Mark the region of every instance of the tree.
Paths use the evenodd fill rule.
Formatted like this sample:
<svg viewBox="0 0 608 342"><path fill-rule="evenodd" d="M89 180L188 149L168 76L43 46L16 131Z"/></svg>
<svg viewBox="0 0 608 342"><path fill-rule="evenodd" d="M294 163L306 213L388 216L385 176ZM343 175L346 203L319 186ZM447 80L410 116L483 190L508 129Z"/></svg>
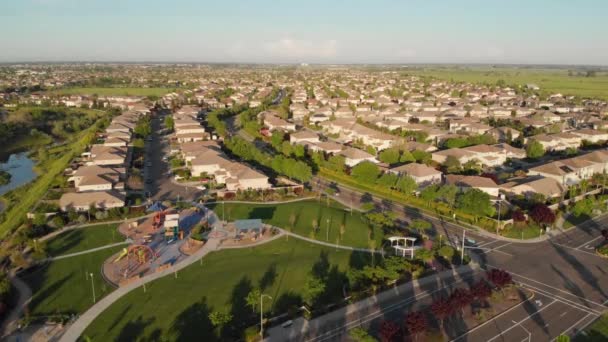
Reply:
<svg viewBox="0 0 608 342"><path fill-rule="evenodd" d="M459 160L455 156L449 155L445 160L443 164L443 166L445 170L445 172L450 173L457 173L461 171L461 164Z"/></svg>
<svg viewBox="0 0 608 342"><path fill-rule="evenodd" d="M581 200L577 201L574 205L572 209L572 214L577 217L584 216L582 215L591 216L593 210L595 205L595 201L591 198L588 197Z"/></svg>
<svg viewBox="0 0 608 342"><path fill-rule="evenodd" d="M541 224L551 224L555 221L556 217L554 212L550 208L544 204L536 204L532 210L530 211L529 215L536 223Z"/></svg>
<svg viewBox="0 0 608 342"><path fill-rule="evenodd" d="M487 279L489 280L496 288L501 289L508 285L512 283L512 278L511 274L506 271L499 269L492 269L486 272L486 274Z"/></svg>
<svg viewBox="0 0 608 342"><path fill-rule="evenodd" d="M404 151L403 151L399 159L399 162L404 163L416 162L416 159L412 153L410 151L406 150Z"/></svg>
<svg viewBox="0 0 608 342"><path fill-rule="evenodd" d="M451 262L455 254L455 250L452 246L446 245L442 247L437 251L437 254L449 262Z"/></svg>
<svg viewBox="0 0 608 342"><path fill-rule="evenodd" d="M315 306L320 296L325 292L326 286L324 281L318 277L313 274L310 274L306 281L303 294L303 299L306 304L311 307Z"/></svg>
<svg viewBox="0 0 608 342"><path fill-rule="evenodd" d="M426 231L430 230L432 228L432 224L429 222L425 220L421 219L414 219L410 224L409 226L414 229L422 236L426 236Z"/></svg>
<svg viewBox="0 0 608 342"><path fill-rule="evenodd" d="M43 147L40 147L37 152L37 156L39 161L42 162L46 161L48 158L48 153L47 148Z"/></svg>
<svg viewBox="0 0 608 342"><path fill-rule="evenodd" d="M571 340L569 336L567 335L562 334L557 337L556 336L555 342L570 342Z"/></svg>
<svg viewBox="0 0 608 342"><path fill-rule="evenodd" d="M423 333L427 331L428 327L428 322L425 315L421 312L411 312L406 316L405 320L405 324L410 334L414 336L414 340L417 340L418 336Z"/></svg>
<svg viewBox="0 0 608 342"><path fill-rule="evenodd" d="M423 189L420 194L420 197L427 202L427 205L430 206L430 203L438 198L440 189L439 185L435 184L428 186Z"/></svg>
<svg viewBox="0 0 608 342"><path fill-rule="evenodd" d="M382 151L378 156L379 160L387 164L395 164L399 162L399 150L395 148L390 148Z"/></svg>
<svg viewBox="0 0 608 342"><path fill-rule="evenodd" d="M516 209L516 210L512 212L511 218L512 218L514 222L519 223L526 221L526 217L524 213L521 209Z"/></svg>
<svg viewBox="0 0 608 342"><path fill-rule="evenodd" d="M430 262L434 259L434 255L432 251L428 249L424 248L420 248L415 251L415 257L425 263L429 263Z"/></svg>
<svg viewBox="0 0 608 342"><path fill-rule="evenodd" d="M357 327L349 331L349 336L353 341L358 342L376 342L377 340L372 336L364 329L360 327Z"/></svg>
<svg viewBox="0 0 608 342"><path fill-rule="evenodd" d="M472 188L459 195L457 199L457 207L464 212L473 215L477 218L479 216L493 216L495 212L495 209L491 202L489 194L478 189Z"/></svg>
<svg viewBox="0 0 608 342"><path fill-rule="evenodd" d="M208 317L211 323L214 327L221 327L230 322L233 318L232 314L226 312L218 311L213 311L215 312L210 313Z"/></svg>
<svg viewBox="0 0 608 342"><path fill-rule="evenodd" d="M173 131L174 129L174 120L172 116L169 115L165 117L164 122L165 127L170 131Z"/></svg>
<svg viewBox="0 0 608 342"><path fill-rule="evenodd" d="M365 216L371 225L381 228L392 228L395 224L396 214L392 212L373 212L365 214Z"/></svg>
<svg viewBox="0 0 608 342"><path fill-rule="evenodd" d="M532 141L529 141L526 147L526 156L531 159L537 159L541 157L545 154L545 150L542 144L539 142L535 140L530 140Z"/></svg>
<svg viewBox="0 0 608 342"><path fill-rule="evenodd" d="M418 186L418 185L415 180L411 177L407 175L402 175L397 181L396 186L397 190L407 195L411 195L413 192L417 190Z"/></svg>
<svg viewBox="0 0 608 342"><path fill-rule="evenodd" d="M377 179L377 184L381 185L385 187L392 188L396 185L398 178L398 176L393 173L387 172L383 174Z"/></svg>
<svg viewBox="0 0 608 342"><path fill-rule="evenodd" d="M456 288L452 293L449 299L450 305L456 310L460 310L463 315L464 313L464 308L470 304L471 304L473 298L471 294L468 290L461 288Z"/></svg>
<svg viewBox="0 0 608 342"><path fill-rule="evenodd" d="M254 313L258 311L259 310L260 302L260 297L261 293L260 289L252 289L246 297L245 300L248 306L252 309Z"/></svg>
<svg viewBox="0 0 608 342"><path fill-rule="evenodd" d="M470 292L473 297L478 300L483 301L490 297L492 290L484 280L479 280L479 281L473 284L470 289Z"/></svg>
<svg viewBox="0 0 608 342"><path fill-rule="evenodd" d="M383 342L389 342L393 341L399 330L399 327L394 321L386 320L381 323L380 328L380 340Z"/></svg>
<svg viewBox="0 0 608 342"><path fill-rule="evenodd" d="M342 173L344 172L346 164L345 163L345 157L340 155L336 155L329 157L329 158L327 162L327 166L330 170Z"/></svg>
<svg viewBox="0 0 608 342"><path fill-rule="evenodd" d="M464 163L462 167L465 172L469 174L479 174L481 171L481 167L482 169L481 163L476 159L472 159Z"/></svg>
<svg viewBox="0 0 608 342"><path fill-rule="evenodd" d="M380 174L380 171L377 165L373 163L368 161L364 161L354 166L351 172L352 177L361 182L368 183L374 183Z"/></svg>
<svg viewBox="0 0 608 342"><path fill-rule="evenodd" d="M440 297L433 301L430 307L432 313L439 322L441 328L443 328L444 321L450 316L454 313L454 309L448 300L442 297Z"/></svg>
<svg viewBox="0 0 608 342"><path fill-rule="evenodd" d="M438 194L441 199L447 203L452 209L455 203L458 191L458 188L454 185L449 184L451 185L445 185L439 188Z"/></svg>

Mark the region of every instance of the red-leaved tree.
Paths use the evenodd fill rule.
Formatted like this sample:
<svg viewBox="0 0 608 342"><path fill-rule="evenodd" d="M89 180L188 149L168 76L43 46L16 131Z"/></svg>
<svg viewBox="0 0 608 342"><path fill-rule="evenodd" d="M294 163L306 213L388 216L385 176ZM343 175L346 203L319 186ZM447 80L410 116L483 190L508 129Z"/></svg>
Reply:
<svg viewBox="0 0 608 342"><path fill-rule="evenodd" d="M380 340L383 342L392 342L395 337L399 331L399 327L394 321L386 320L381 323L379 336L380 334Z"/></svg>
<svg viewBox="0 0 608 342"><path fill-rule="evenodd" d="M448 300L442 297L443 298L438 298L434 300L430 307L432 313L439 322L442 329L443 327L444 321L455 312L453 308Z"/></svg>
<svg viewBox="0 0 608 342"><path fill-rule="evenodd" d="M511 216L514 222L524 222L526 219L526 217L522 210L518 209L514 211L513 211Z"/></svg>
<svg viewBox="0 0 608 342"><path fill-rule="evenodd" d="M498 269L491 269L493 270L489 270L486 274L488 281L490 281L496 288L501 289L507 285L512 283L512 278L511 274L504 270Z"/></svg>
<svg viewBox="0 0 608 342"><path fill-rule="evenodd" d="M467 289L459 288L453 291L450 297L449 301L452 307L456 310L460 310L464 316L464 308L472 303L473 298L470 292Z"/></svg>
<svg viewBox="0 0 608 342"><path fill-rule="evenodd" d="M490 297L492 290L485 280L480 280L479 281L475 283L471 286L470 291L471 295L476 299L480 301L483 301Z"/></svg>
<svg viewBox="0 0 608 342"><path fill-rule="evenodd" d="M533 220L539 224L551 224L555 221L556 217L554 212L550 208L544 204L536 204L530 212L530 216Z"/></svg>
<svg viewBox="0 0 608 342"><path fill-rule="evenodd" d="M426 318L426 315L421 312L411 312L406 316L405 320L405 324L410 334L414 336L414 340L417 340L418 336L423 333L427 331L428 327L428 322Z"/></svg>

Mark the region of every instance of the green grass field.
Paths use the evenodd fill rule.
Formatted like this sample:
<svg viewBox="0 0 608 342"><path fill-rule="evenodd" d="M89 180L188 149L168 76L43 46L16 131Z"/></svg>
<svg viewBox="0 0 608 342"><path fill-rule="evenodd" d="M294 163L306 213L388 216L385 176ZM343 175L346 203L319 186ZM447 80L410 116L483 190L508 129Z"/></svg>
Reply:
<svg viewBox="0 0 608 342"><path fill-rule="evenodd" d="M576 336L572 341L579 342L599 342L608 341L608 314L604 314L595 321L592 325L587 328L581 333Z"/></svg>
<svg viewBox="0 0 608 342"><path fill-rule="evenodd" d="M51 239L47 243L47 251L50 256L56 256L74 253L123 241L125 240L124 236L117 231L117 224L101 224L95 226L67 231Z"/></svg>
<svg viewBox="0 0 608 342"><path fill-rule="evenodd" d="M97 301L115 289L104 281L100 273L103 262L122 247L116 247L100 251L54 261L22 274L21 278L32 288L33 296L29 308L32 315L73 314L81 313L93 305L92 286L90 277L86 277L86 273L94 273L93 279L95 286L95 292Z"/></svg>
<svg viewBox="0 0 608 342"><path fill-rule="evenodd" d="M427 68L414 68L406 71L407 74L421 76L426 76L451 81L477 83L495 84L499 80L503 80L509 85L523 85L531 83L538 85L542 92L553 93L559 93L584 97L592 97L608 99L608 75L605 73L598 73L596 77L568 76L568 70L560 69L531 69L508 67L498 67L494 68L488 67L429 67Z"/></svg>
<svg viewBox="0 0 608 342"><path fill-rule="evenodd" d="M355 211L351 213L349 209L331 202L329 208L325 199L318 202L313 200L274 205L258 205L231 203L222 204L220 203L210 206L220 218L224 214L227 221L232 221L238 219L257 218L261 219L266 223L286 229L290 228L293 233L323 241L334 243L340 238L340 228L343 224L345 232L340 243L348 246L369 248L369 232L373 229L372 238L377 242L376 246L379 247L384 236L382 231L371 227L360 212ZM318 226L315 235L311 235L313 231L313 221L317 222ZM294 221L293 228L290 220L293 216ZM329 218L329 232L327 232L328 224Z"/></svg>
<svg viewBox="0 0 608 342"><path fill-rule="evenodd" d="M156 96L161 97L168 93L174 92L177 88L147 88L125 87L84 87L79 87L75 88L63 88L50 91L51 93L59 95L93 95L95 94L101 96Z"/></svg>
<svg viewBox="0 0 608 342"><path fill-rule="evenodd" d="M204 258L202 264L196 263L179 272L177 279L171 275L148 284L146 293L141 289L130 292L101 314L83 333L94 341L217 341L208 318L209 313L215 311L229 311L233 316L232 323L225 333L232 337L224 336L218 340L233 340L248 324L254 324L259 318L245 302L245 298L252 288L261 288L264 293L272 296L273 300L265 299L265 303L275 314L286 312L291 305L298 304L308 275L313 268L329 270L327 298L342 298L342 288L346 282L343 272L352 267L360 267L367 262L367 255L323 247L292 238L288 241L281 239L253 248L224 250L212 253Z"/></svg>

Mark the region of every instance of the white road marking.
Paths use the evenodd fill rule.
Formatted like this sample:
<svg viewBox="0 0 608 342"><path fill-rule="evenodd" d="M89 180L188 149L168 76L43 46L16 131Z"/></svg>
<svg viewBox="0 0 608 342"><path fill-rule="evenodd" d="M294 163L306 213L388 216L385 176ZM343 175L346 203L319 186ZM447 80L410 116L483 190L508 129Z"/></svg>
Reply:
<svg viewBox="0 0 608 342"><path fill-rule="evenodd" d="M562 312L564 313L560 314L559 318L560 316L560 318L564 316L569 312L565 311L567 312Z"/></svg>
<svg viewBox="0 0 608 342"><path fill-rule="evenodd" d="M578 249L591 243L601 238L602 238L604 237L600 235L600 236L597 237L584 243L574 249Z"/></svg>
<svg viewBox="0 0 608 342"><path fill-rule="evenodd" d="M587 302L597 305L603 308L604 309L608 309L604 305L593 301L573 294L567 291L560 289L530 278L520 275L511 271L509 271L511 274L516 276L542 285L552 289L580 299ZM488 264L488 266L495 268L498 268L496 267Z"/></svg>
<svg viewBox="0 0 608 342"><path fill-rule="evenodd" d="M593 313L599 315L602 313L600 312L584 306L580 304L564 298L551 293L533 286L525 283L519 282L520 286L526 287L536 292L543 294L543 295L552 297L561 302L571 307L583 312L588 313Z"/></svg>
<svg viewBox="0 0 608 342"><path fill-rule="evenodd" d="M583 317L583 318L579 320L568 328L560 333L560 335L567 334L567 332L576 326L582 321L586 319L589 315L593 315L590 313L589 313ZM555 338L554 338L550 341L554 341L557 339Z"/></svg>
<svg viewBox="0 0 608 342"><path fill-rule="evenodd" d="M504 334L505 333L513 329L534 316L538 314L549 307L557 301L558 300L554 300L546 306L539 310L529 315L525 318L503 331L487 341L488 342L490 342L498 338Z"/></svg>
<svg viewBox="0 0 608 342"><path fill-rule="evenodd" d="M572 247L558 243L554 242L550 242L554 245L569 249L570 249L577 252L583 253L594 256L599 258L603 258L602 257L594 253L592 253Z"/></svg>

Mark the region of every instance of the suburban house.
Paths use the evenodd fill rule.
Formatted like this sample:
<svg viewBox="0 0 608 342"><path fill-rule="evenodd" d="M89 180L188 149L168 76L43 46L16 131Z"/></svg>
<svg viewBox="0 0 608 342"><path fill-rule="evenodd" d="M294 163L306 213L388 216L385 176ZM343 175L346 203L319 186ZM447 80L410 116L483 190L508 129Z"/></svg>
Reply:
<svg viewBox="0 0 608 342"><path fill-rule="evenodd" d="M311 142L315 142L313 143L319 142L319 138L318 134L315 133L310 131L305 130L303 131L296 132L290 134L290 143L295 144L293 143Z"/></svg>
<svg viewBox="0 0 608 342"><path fill-rule="evenodd" d="M277 113L270 111L265 111L259 114L259 116L262 117L263 125L271 131L277 130L286 131L296 131L296 124L290 123L283 119L279 117Z"/></svg>
<svg viewBox="0 0 608 342"><path fill-rule="evenodd" d="M542 134L533 136L527 139L529 140L527 141L534 140L542 144L546 151L563 151L569 148L576 148L580 147L582 140L581 136L565 132L561 133L553 134Z"/></svg>
<svg viewBox="0 0 608 342"><path fill-rule="evenodd" d="M471 188L475 188L484 192L488 194L493 198L498 198L499 194L499 186L492 179L484 177L476 176L452 175L447 175L445 181L446 184L450 185L454 185L460 189L461 191L465 191Z"/></svg>
<svg viewBox="0 0 608 342"><path fill-rule="evenodd" d="M125 168L120 168L104 167L96 165L91 165L87 166L83 166L76 170L68 180L69 182L73 182L77 192L98 191L112 190L113 189L124 190L124 183L121 182L125 177Z"/></svg>
<svg viewBox="0 0 608 342"><path fill-rule="evenodd" d="M487 133L496 139L496 141L501 142L506 142L509 135L510 135L512 140L514 140L518 138L521 134L521 132L510 127L498 127L488 131Z"/></svg>
<svg viewBox="0 0 608 342"><path fill-rule="evenodd" d="M373 163L379 163L379 161L372 155L366 152L359 149L349 147L339 153L341 155L345 157L345 164L350 167L352 167L360 163L365 161L369 161Z"/></svg>
<svg viewBox="0 0 608 342"><path fill-rule="evenodd" d="M62 211L67 211L71 209L78 211L87 211L92 205L99 209L108 209L122 207L125 205L125 194L117 191L96 191L98 192L74 193L64 193L59 201L59 205Z"/></svg>
<svg viewBox="0 0 608 342"><path fill-rule="evenodd" d="M555 161L532 168L529 170L528 175L532 176L536 175L549 178L553 178L561 184L568 186L577 184L582 180L591 178L594 172L594 163L592 162L580 159L571 158L558 161Z"/></svg>
<svg viewBox="0 0 608 342"><path fill-rule="evenodd" d="M579 129L581 130L570 131L571 134L578 136L583 140L594 144L601 143L608 141L608 132L601 131L593 129Z"/></svg>
<svg viewBox="0 0 608 342"><path fill-rule="evenodd" d="M304 145L310 150L316 152L323 152L327 154L336 154L342 151L343 147L343 145L330 141L319 141L321 142L307 143Z"/></svg>
<svg viewBox="0 0 608 342"><path fill-rule="evenodd" d="M518 195L522 195L529 199L536 194L542 194L546 199L560 197L566 192L567 188L558 181L553 178L539 177L526 177L511 180L508 182L500 185L501 190L512 196Z"/></svg>
<svg viewBox="0 0 608 342"><path fill-rule="evenodd" d="M92 146L89 152L82 153L84 158L85 156L87 165L109 165L122 166L128 164L128 159L129 151L128 147L123 146L119 147L96 144Z"/></svg>
<svg viewBox="0 0 608 342"><path fill-rule="evenodd" d="M392 168L387 171L396 174L400 176L405 175L412 177L421 188L428 185L437 183L441 183L442 179L442 172L430 167L423 164L413 163L407 164Z"/></svg>
<svg viewBox="0 0 608 342"><path fill-rule="evenodd" d="M198 154L195 158L191 160L191 171L193 176L198 176L207 175L213 177L218 184L225 184L227 190L233 191L251 189L267 189L271 187L267 176L242 163L235 162L227 158L222 152L212 148L207 148Z"/></svg>

